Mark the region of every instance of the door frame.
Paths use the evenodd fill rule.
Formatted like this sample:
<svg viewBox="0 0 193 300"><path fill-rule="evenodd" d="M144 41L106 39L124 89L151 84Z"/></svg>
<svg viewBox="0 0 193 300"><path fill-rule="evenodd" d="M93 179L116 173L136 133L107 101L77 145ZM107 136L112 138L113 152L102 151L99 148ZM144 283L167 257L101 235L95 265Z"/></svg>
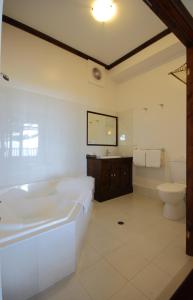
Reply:
<svg viewBox="0 0 193 300"><path fill-rule="evenodd" d="M186 167L187 182L186 197L186 254L193 257L193 18L180 0L143 0L149 7L165 24L178 38L182 42L186 48L187 52L187 90L186 94L187 108L186 125L187 123L187 147L186 154L187 152Z"/></svg>

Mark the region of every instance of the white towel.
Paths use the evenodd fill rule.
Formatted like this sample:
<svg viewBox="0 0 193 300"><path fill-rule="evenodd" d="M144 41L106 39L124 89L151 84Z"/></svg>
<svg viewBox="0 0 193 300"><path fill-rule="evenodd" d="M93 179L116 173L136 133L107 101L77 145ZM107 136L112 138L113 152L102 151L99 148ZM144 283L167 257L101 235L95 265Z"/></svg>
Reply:
<svg viewBox="0 0 193 300"><path fill-rule="evenodd" d="M161 167L161 150L146 150L146 167L153 167L157 168Z"/></svg>
<svg viewBox="0 0 193 300"><path fill-rule="evenodd" d="M146 154L145 150L144 150L136 149L138 150L134 150L133 153L133 159L134 165L138 166L142 166L145 167L145 158Z"/></svg>

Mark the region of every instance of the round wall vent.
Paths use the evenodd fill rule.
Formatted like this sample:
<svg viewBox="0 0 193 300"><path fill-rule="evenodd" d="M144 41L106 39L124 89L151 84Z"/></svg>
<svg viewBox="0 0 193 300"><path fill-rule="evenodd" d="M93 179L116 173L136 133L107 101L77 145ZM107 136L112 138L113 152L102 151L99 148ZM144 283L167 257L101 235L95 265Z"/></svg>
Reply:
<svg viewBox="0 0 193 300"><path fill-rule="evenodd" d="M93 77L97 80L101 80L102 76L102 72L96 67L95 66L92 70Z"/></svg>

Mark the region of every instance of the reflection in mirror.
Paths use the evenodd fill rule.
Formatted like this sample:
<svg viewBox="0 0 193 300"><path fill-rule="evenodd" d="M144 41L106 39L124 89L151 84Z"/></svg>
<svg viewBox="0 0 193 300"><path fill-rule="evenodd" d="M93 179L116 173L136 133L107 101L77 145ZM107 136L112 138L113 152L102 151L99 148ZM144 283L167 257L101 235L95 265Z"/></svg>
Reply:
<svg viewBox="0 0 193 300"><path fill-rule="evenodd" d="M23 125L9 134L5 137L4 143L2 143L1 148L3 148L4 156L5 157L36 157L38 154L38 139L39 131L38 124L30 123L24 123Z"/></svg>
<svg viewBox="0 0 193 300"><path fill-rule="evenodd" d="M23 132L22 149L22 156L32 157L37 156L38 150L38 124L24 124Z"/></svg>
<svg viewBox="0 0 193 300"><path fill-rule="evenodd" d="M87 111L87 145L96 145L117 146L117 122L118 118L114 116L107 115L89 111Z"/></svg>

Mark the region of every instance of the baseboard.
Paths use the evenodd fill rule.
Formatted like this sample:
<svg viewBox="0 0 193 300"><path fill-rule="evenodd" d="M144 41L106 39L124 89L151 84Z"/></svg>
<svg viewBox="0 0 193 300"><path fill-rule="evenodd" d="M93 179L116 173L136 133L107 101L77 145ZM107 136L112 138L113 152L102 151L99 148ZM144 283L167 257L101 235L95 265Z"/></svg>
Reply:
<svg viewBox="0 0 193 300"><path fill-rule="evenodd" d="M145 196L146 197L159 199L158 193L156 189L152 188L139 185L135 184L134 183L133 188L134 193Z"/></svg>
<svg viewBox="0 0 193 300"><path fill-rule="evenodd" d="M157 300L164 300L171 299L172 296L181 284L185 279L189 273L193 268L193 261L190 260L185 264L183 268L181 268L179 272L174 276L168 285L161 293L156 299ZM185 298L183 298L183 300L187 299Z"/></svg>

